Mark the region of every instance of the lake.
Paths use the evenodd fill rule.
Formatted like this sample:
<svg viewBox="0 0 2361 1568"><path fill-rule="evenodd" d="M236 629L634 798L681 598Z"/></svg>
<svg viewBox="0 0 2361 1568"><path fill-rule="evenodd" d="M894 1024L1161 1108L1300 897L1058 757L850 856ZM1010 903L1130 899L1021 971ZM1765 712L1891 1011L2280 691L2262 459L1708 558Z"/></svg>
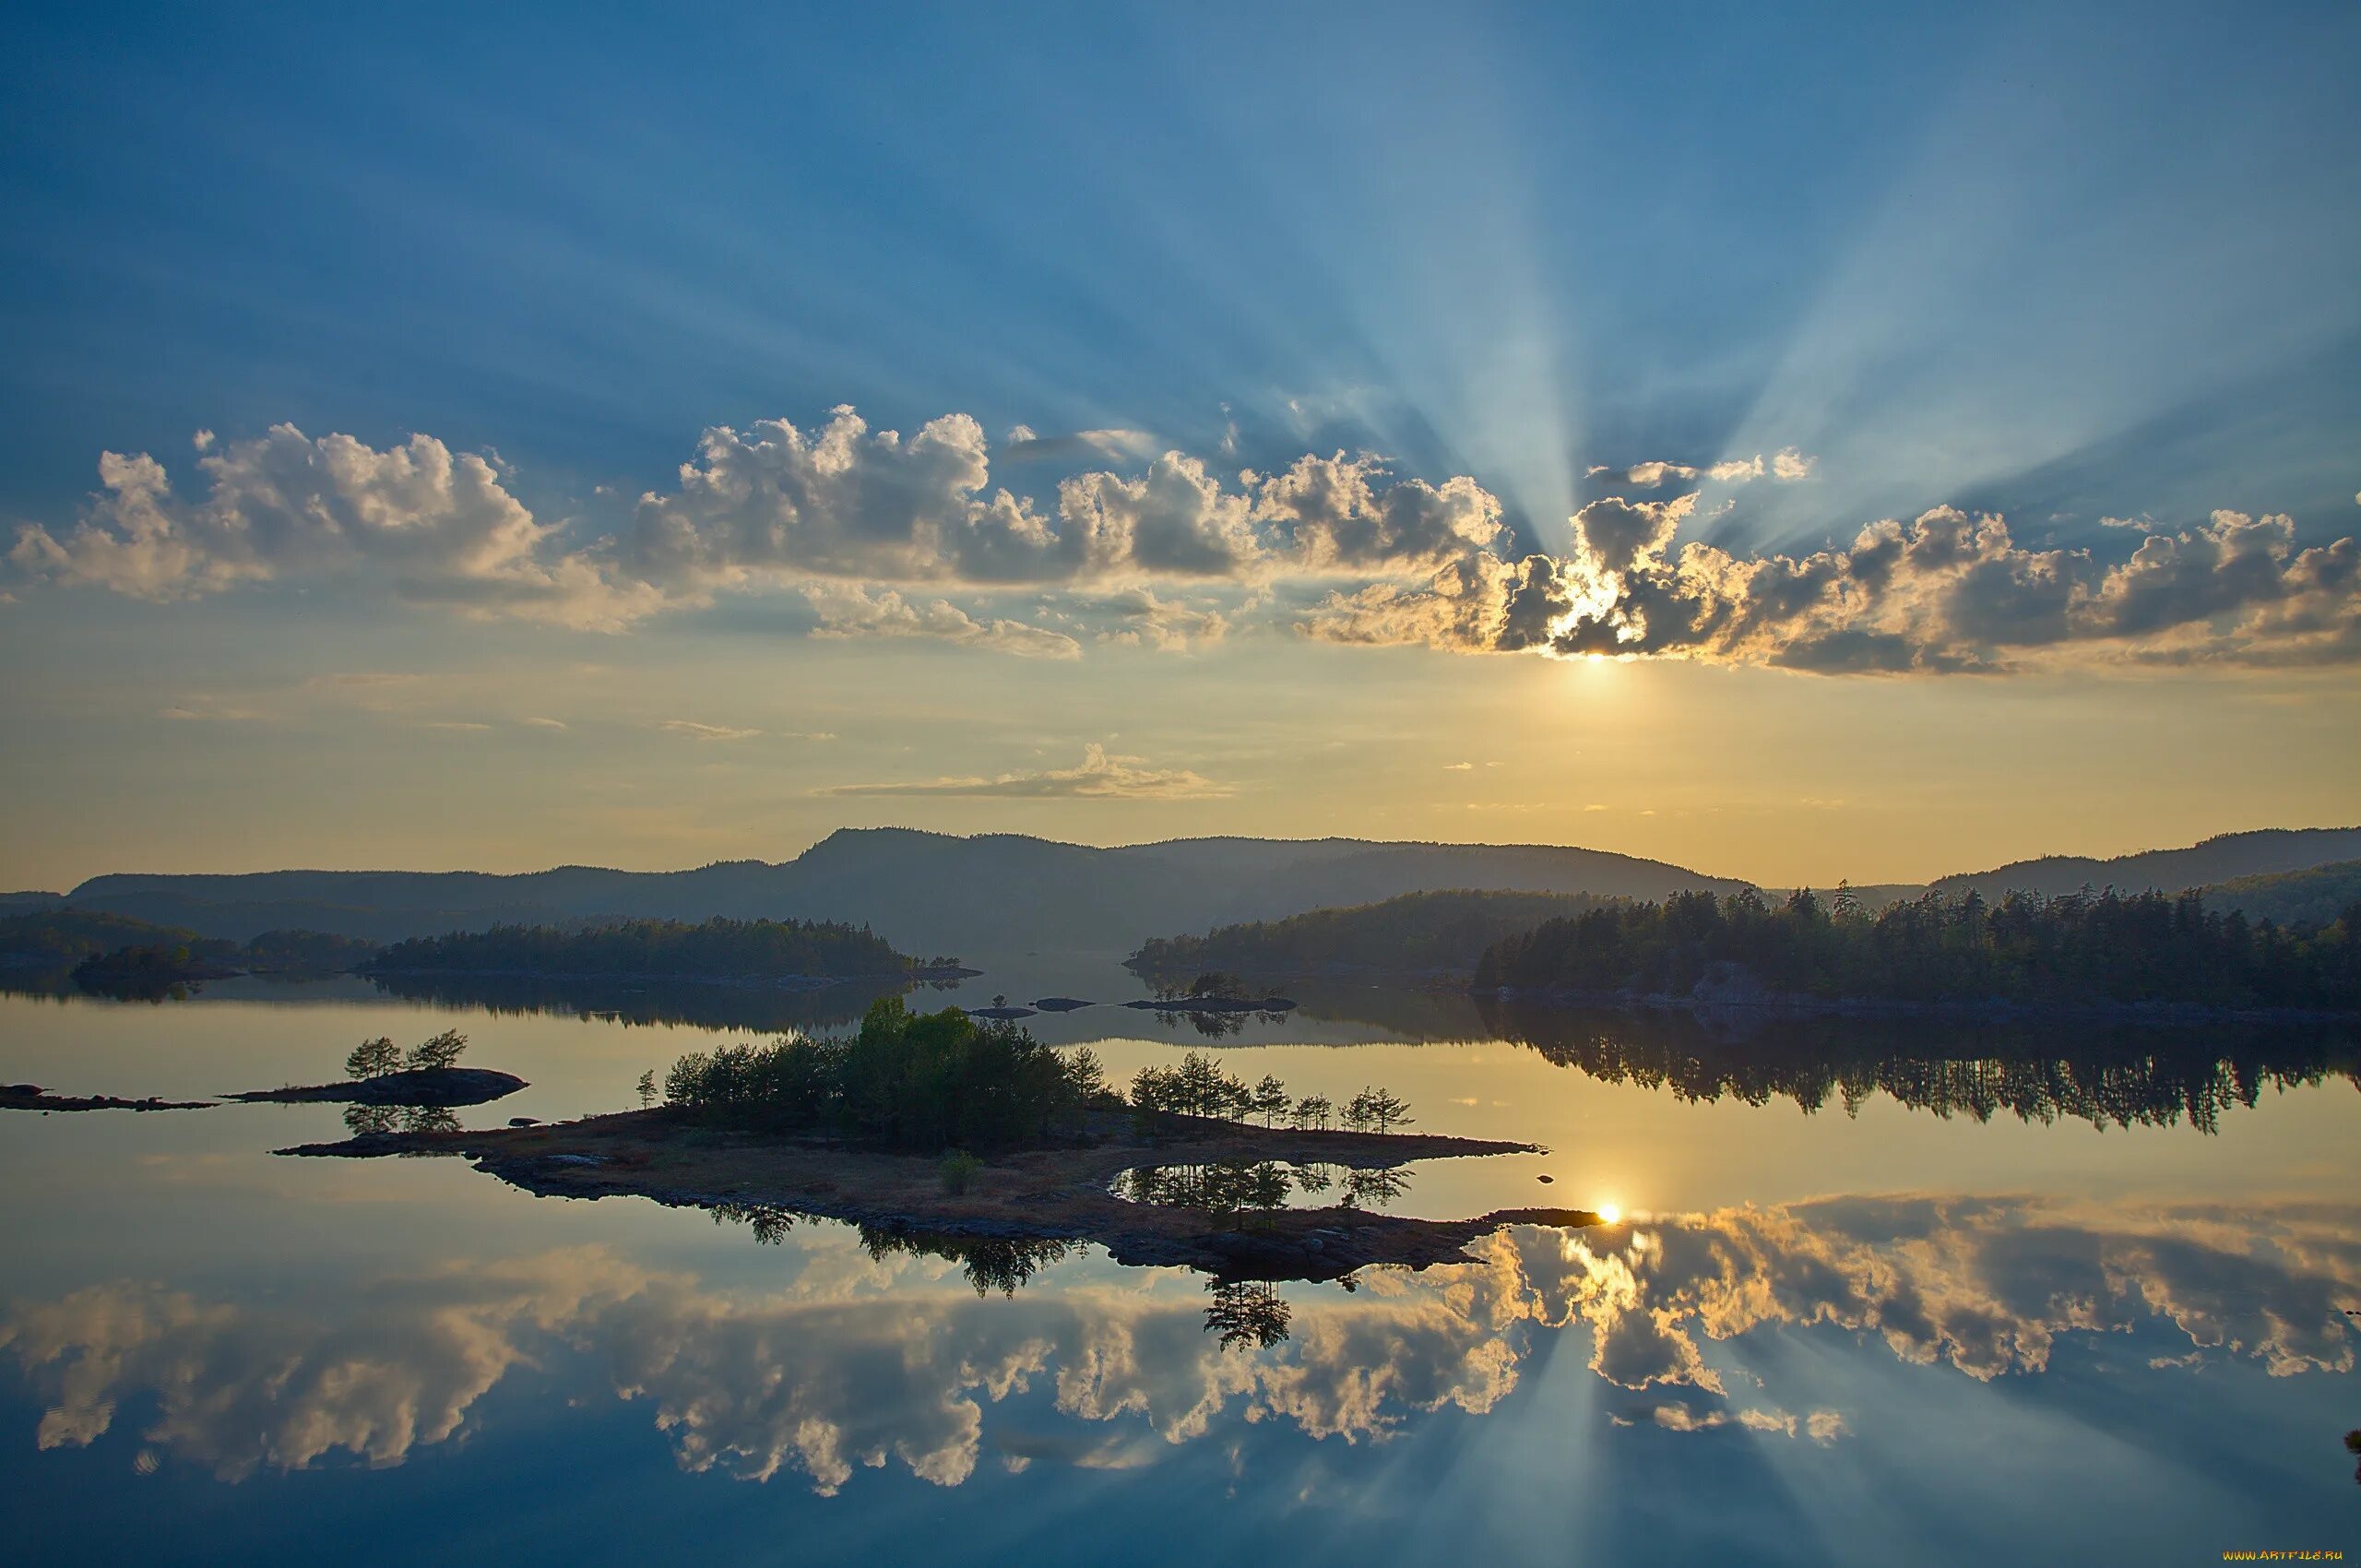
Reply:
<svg viewBox="0 0 2361 1568"><path fill-rule="evenodd" d="M2351 1309L2361 1309L2360 1108L2350 1031L1973 1028L1920 1022L1510 1014L1451 996L1331 982L1297 989L1298 1012L1208 1036L1185 1020L1104 1005L1026 1020L1045 1040L1093 1045L1115 1079L1203 1046L1237 1075L1338 1099L1377 1084L1412 1102L1418 1130L1535 1142L1548 1154L1418 1163L1391 1207L1440 1219L1541 1205L1615 1211L1607 1227L1501 1230L1463 1265L1240 1292L1075 1248L1021 1280L821 1220L760 1226L634 1199L539 1200L450 1159L289 1160L270 1148L343 1134L335 1105L0 1117L8 1266L0 1292L0 1475L18 1562L216 1562L261 1558L950 1562L2219 1562L2225 1550L2361 1549L2361 1491L2342 1435L2361 1422ZM465 1030L470 1064L519 1073L529 1088L460 1115L469 1124L623 1109L642 1070L787 1022L775 997L518 994L392 996L340 980L222 983L161 1004L0 995L0 1076L60 1091L186 1098L332 1078L352 1043ZM981 980L912 1003L1143 994L1106 955L985 956Z"/></svg>

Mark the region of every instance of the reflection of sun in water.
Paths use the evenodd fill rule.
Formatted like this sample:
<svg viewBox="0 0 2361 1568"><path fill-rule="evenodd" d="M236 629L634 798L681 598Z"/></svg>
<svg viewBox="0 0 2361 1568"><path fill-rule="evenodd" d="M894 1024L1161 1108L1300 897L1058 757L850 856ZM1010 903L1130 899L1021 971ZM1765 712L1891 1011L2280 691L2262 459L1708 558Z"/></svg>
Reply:
<svg viewBox="0 0 2361 1568"><path fill-rule="evenodd" d="M1608 1203L1600 1206L1596 1211L1604 1224L1612 1225L1620 1222L1621 1211L1619 1205Z"/></svg>

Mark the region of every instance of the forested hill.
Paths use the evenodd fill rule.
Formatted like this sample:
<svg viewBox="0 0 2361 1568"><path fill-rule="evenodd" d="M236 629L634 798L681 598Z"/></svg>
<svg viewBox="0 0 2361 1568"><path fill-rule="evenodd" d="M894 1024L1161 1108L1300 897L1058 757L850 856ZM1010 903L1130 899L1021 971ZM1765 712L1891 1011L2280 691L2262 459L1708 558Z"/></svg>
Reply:
<svg viewBox="0 0 2361 1568"><path fill-rule="evenodd" d="M1943 876L1929 885L1951 896L1974 890L1989 901L2014 890L2057 897L2088 887L2128 894L2150 890L2173 893L2250 877L2284 873L2361 858L2361 827L2273 829L2221 835L2184 849L2153 850L2109 859L2055 856L2013 862L1990 871Z"/></svg>
<svg viewBox="0 0 2361 1568"><path fill-rule="evenodd" d="M1103 849L1004 834L963 837L896 829L846 829L786 862L733 861L675 873L635 873L578 866L526 873L291 871L232 875L113 875L93 878L69 894L70 903L238 939L281 926L340 932L380 942L501 925L562 925L620 920L820 919L862 922L908 951L973 952L1013 945L1123 951L1152 936L1443 888L1501 889L1657 898L1689 888L1732 892L1744 885L1634 857L1566 847L1206 837Z"/></svg>
<svg viewBox="0 0 2361 1568"><path fill-rule="evenodd" d="M2361 903L2361 859L2278 874L2244 877L2202 889L2207 907L2225 910L2236 909L2253 921L2270 920L2281 924L2319 924L2335 921L2344 909Z"/></svg>
<svg viewBox="0 0 2361 1568"><path fill-rule="evenodd" d="M1370 905L1314 910L1274 921L1236 923L1196 934L1151 939L1132 954L1127 966L1144 974L1178 974L1216 970L1245 974L1311 976L1340 970L1371 969L1399 975L1441 971L1471 972L1487 948L1502 937L1595 908L1601 901L1590 895L1459 890L1409 894Z"/></svg>
<svg viewBox="0 0 2361 1568"><path fill-rule="evenodd" d="M913 968L915 962L864 928L836 922L742 921L716 918L694 925L667 921L633 921L577 930L508 925L477 932L409 939L389 946L368 967L373 973L455 974L730 980L772 980L793 977L851 979L898 976Z"/></svg>
<svg viewBox="0 0 2361 1568"><path fill-rule="evenodd" d="M1630 992L1726 1001L1762 997L1869 998L1923 1003L1975 1003L1994 999L2026 1004L2165 1004L2224 1009L2286 1008L2344 1012L2361 1010L2361 909L2325 927L2284 928L2209 909L2201 895L2013 895L1995 904L1972 892L1953 897L1934 893L1874 913L1802 895L1775 905L1751 894L1718 900L1708 895L1680 895L1667 902L1606 906L1501 940L1477 967L1477 988L1593 995Z"/></svg>

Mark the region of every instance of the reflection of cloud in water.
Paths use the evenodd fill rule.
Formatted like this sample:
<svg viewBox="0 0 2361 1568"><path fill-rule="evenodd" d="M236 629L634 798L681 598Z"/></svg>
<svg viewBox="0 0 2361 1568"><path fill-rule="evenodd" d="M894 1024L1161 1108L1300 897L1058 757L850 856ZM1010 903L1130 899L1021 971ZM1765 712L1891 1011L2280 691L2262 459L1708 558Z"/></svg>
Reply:
<svg viewBox="0 0 2361 1568"><path fill-rule="evenodd" d="M989 1447L1006 1463L1131 1467L1231 1420L1285 1421L1310 1437L1369 1441L1445 1407L1480 1416L1513 1391L1536 1335L1584 1324L1598 1375L1648 1397L1609 1414L1624 1424L1834 1441L1845 1428L1838 1410L1740 1407L1706 1355L1708 1344L1790 1324L1851 1330L1913 1363L1948 1363L1979 1380L2044 1370L2058 1335L2170 1324L2200 1353L2256 1359L2275 1376L2355 1365L2340 1307L2361 1290L2361 1207L2324 1204L2142 1208L2011 1199L1902 1197L1716 1211L1591 1233L1521 1229L1489 1238L1468 1266L1368 1275L1358 1294L1320 1290L1293 1301L1292 1338L1268 1348L1224 1349L1204 1326L1202 1292L1188 1276L1074 1277L1004 1299L979 1300L950 1270L908 1258L867 1261L838 1234L814 1235L810 1265L792 1288L753 1298L706 1290L693 1276L643 1269L594 1247L369 1284L329 1310L293 1312L208 1302L155 1286L109 1285L11 1312L0 1336L52 1405L37 1431L43 1448L88 1444L110 1430L120 1405L152 1398L159 1410L139 1442L231 1479L346 1454L382 1466L458 1433L471 1407L512 1369L568 1349L589 1358L620 1397L647 1400L683 1467L761 1480L792 1468L833 1492L860 1466L897 1465L943 1486L965 1481ZM1002 1411L988 1439L985 1407L1043 1397L1074 1426L1048 1431L1034 1404Z"/></svg>

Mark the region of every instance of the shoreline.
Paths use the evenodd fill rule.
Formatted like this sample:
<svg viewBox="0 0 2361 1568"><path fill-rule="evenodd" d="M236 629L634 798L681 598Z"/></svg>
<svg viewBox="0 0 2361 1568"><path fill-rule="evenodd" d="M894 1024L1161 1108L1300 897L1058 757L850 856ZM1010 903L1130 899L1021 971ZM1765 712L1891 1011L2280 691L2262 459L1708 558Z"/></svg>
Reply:
<svg viewBox="0 0 2361 1568"><path fill-rule="evenodd" d="M1543 1207L1501 1210L1471 1219L1439 1221L1341 1206L1223 1213L1119 1199L1109 1188L1120 1171L1142 1165L1282 1162L1382 1169L1427 1158L1542 1152L1537 1146L1423 1134L1376 1134L1257 1126L1169 1115L1147 1139L1132 1133L1128 1113L1095 1112L1084 1141L988 1156L965 1192L944 1192L938 1155L904 1154L823 1137L759 1134L706 1128L660 1107L539 1127L377 1134L275 1150L297 1158L354 1158L439 1154L468 1158L477 1169L541 1197L638 1196L668 1206L719 1210L770 1207L903 1235L1096 1242L1124 1265L1191 1266L1225 1278L1328 1280L1382 1264L1418 1267L1464 1260L1466 1244L1503 1226L1523 1223L1582 1227L1600 1222L1590 1211Z"/></svg>

